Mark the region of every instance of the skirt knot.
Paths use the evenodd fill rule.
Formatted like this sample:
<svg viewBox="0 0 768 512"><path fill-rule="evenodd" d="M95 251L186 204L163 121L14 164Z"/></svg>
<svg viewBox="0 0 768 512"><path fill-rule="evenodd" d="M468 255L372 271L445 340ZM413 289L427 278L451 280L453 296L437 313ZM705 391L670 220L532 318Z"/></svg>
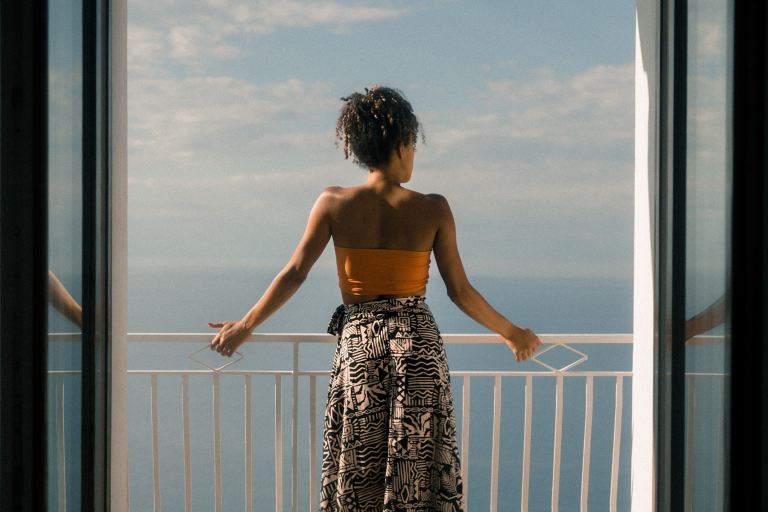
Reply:
<svg viewBox="0 0 768 512"><path fill-rule="evenodd" d="M336 309L332 315L327 328L327 332L330 334L337 335L342 331L344 321L344 317L347 309L346 304L341 303Z"/></svg>

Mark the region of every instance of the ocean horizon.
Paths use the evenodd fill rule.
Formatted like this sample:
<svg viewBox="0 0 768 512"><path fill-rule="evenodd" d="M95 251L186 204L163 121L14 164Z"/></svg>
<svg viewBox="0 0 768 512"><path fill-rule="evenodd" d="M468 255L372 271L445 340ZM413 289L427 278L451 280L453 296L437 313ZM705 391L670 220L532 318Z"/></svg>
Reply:
<svg viewBox="0 0 768 512"><path fill-rule="evenodd" d="M128 302L128 332L217 332L207 326L207 321L236 320L242 317L259 299L279 270L267 271L218 268L212 267L189 271L167 268L145 269L129 269ZM630 333L632 329L632 278L557 278L471 277L472 284L494 308L517 325L528 327L538 333ZM304 285L277 312L256 328L254 332L325 332L330 316L341 301L336 274L323 269L312 270ZM444 283L433 265L425 296L443 333L491 333L487 329L463 313L447 296Z"/></svg>

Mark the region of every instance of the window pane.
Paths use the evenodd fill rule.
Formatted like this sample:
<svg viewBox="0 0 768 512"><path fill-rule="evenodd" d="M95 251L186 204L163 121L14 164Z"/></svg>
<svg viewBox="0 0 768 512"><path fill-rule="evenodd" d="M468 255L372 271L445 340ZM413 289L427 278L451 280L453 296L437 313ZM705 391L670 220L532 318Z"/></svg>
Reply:
<svg viewBox="0 0 768 512"><path fill-rule="evenodd" d="M48 504L49 510L80 510L81 470L81 324L82 284L82 232L83 228L82 185L82 3L72 2L49 2L49 134L49 282L50 286L48 366L49 373L48 404Z"/></svg>
<svg viewBox="0 0 768 512"><path fill-rule="evenodd" d="M729 205L729 185L731 169L730 148L732 6L730 0L708 0L689 3L687 91L686 282L686 465L686 501L693 510L724 510L724 476L727 397L725 383L729 357L729 325L726 321L726 296L729 271L728 250L730 246Z"/></svg>

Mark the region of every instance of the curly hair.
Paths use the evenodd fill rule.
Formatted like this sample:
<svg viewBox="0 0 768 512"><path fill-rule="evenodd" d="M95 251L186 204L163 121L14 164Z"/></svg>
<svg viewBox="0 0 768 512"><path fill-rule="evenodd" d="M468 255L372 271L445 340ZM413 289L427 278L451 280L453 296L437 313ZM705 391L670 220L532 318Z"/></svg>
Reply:
<svg viewBox="0 0 768 512"><path fill-rule="evenodd" d="M402 92L397 89L375 85L371 89L365 88L365 94L354 92L350 96L341 98L345 103L342 107L336 126L336 147L341 140L343 142L345 159L352 155L352 161L363 167L378 167L388 163L393 149L397 148L399 144L415 144L419 133L425 143L423 128L414 113L410 103L406 100Z"/></svg>

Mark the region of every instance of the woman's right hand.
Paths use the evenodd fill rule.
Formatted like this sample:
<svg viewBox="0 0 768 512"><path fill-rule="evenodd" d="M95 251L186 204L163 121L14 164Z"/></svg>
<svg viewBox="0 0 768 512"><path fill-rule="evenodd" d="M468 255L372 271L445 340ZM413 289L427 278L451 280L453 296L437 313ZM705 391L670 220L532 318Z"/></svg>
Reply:
<svg viewBox="0 0 768 512"><path fill-rule="evenodd" d="M534 332L527 328L515 326L512 326L509 332L503 335L505 342L513 352L517 361L522 362L529 358L543 342L538 337Z"/></svg>

